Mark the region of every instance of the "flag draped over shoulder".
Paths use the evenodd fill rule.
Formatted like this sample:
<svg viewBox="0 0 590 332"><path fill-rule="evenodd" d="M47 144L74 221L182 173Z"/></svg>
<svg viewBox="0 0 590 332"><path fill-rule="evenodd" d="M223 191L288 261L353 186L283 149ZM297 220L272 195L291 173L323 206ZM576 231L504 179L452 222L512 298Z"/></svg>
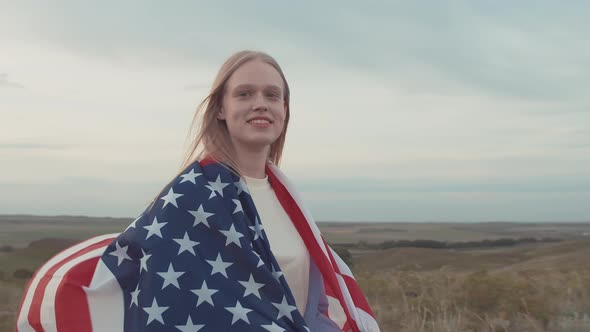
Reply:
<svg viewBox="0 0 590 332"><path fill-rule="evenodd" d="M96 237L66 249L52 258L37 271L27 286L17 319L17 331L176 331L310 331L306 321L295 305L294 298L272 253L268 239L245 182L221 164L209 160L194 163L164 189L163 194L121 233ZM293 186L277 166L266 164L269 181L283 207L295 225L321 275L319 280L310 280L310 283L324 283L329 309L324 313L344 331L374 332L379 330L368 303L347 266L327 244Z"/></svg>

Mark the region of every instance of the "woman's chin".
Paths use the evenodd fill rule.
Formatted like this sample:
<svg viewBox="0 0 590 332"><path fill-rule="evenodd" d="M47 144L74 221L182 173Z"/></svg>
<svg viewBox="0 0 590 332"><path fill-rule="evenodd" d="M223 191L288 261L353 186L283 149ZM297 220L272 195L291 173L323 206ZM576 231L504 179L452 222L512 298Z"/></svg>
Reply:
<svg viewBox="0 0 590 332"><path fill-rule="evenodd" d="M244 141L243 140L241 145L245 147L250 150L255 151L263 150L265 148L270 148L270 145L276 141L276 139L264 138L256 138L258 139L253 139Z"/></svg>

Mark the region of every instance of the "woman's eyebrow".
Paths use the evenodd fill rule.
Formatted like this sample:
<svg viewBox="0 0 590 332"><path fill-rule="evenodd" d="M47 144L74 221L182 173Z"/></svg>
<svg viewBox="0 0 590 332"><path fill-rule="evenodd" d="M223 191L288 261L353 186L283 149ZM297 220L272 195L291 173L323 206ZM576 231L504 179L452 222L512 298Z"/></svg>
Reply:
<svg viewBox="0 0 590 332"><path fill-rule="evenodd" d="M247 88L255 88L258 86L251 84L240 84L233 88L236 90ZM279 86L271 84L272 85L268 85L264 86L264 89L271 89L281 91L281 89Z"/></svg>
<svg viewBox="0 0 590 332"><path fill-rule="evenodd" d="M247 88L251 88L254 86L250 84L241 84L236 86L235 85L234 90L235 90Z"/></svg>

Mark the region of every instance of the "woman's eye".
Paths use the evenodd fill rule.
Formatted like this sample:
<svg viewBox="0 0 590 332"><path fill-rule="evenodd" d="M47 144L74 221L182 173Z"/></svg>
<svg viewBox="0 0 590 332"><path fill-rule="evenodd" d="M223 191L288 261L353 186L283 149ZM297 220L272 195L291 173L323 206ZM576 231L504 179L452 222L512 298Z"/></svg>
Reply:
<svg viewBox="0 0 590 332"><path fill-rule="evenodd" d="M274 93L270 93L266 95L270 98L276 99L280 96L278 94Z"/></svg>
<svg viewBox="0 0 590 332"><path fill-rule="evenodd" d="M239 92L238 96L242 97L246 97L250 95L250 92L248 91L241 91L243 92Z"/></svg>

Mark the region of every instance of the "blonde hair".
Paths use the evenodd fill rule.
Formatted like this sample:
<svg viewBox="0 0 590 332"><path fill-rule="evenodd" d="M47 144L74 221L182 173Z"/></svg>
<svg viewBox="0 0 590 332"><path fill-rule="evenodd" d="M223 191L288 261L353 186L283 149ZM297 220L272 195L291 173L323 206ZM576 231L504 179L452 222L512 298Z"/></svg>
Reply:
<svg viewBox="0 0 590 332"><path fill-rule="evenodd" d="M271 145L267 160L278 166L281 160L290 114L290 90L282 69L274 58L264 52L244 50L233 54L223 63L214 80L208 95L198 106L193 118L187 139L191 141L182 161L179 172L171 179L173 180L182 174L188 166L196 160L201 160L205 158L210 158L218 162L240 177L243 175L235 157L235 150L230 137L226 122L218 119L217 115L221 109L223 97L226 89L226 83L234 72L245 63L254 60L260 60L274 67L282 78L284 87L283 97L286 107L286 112L283 129L279 137ZM148 209L152 207L163 192L165 188L163 188L149 205Z"/></svg>

